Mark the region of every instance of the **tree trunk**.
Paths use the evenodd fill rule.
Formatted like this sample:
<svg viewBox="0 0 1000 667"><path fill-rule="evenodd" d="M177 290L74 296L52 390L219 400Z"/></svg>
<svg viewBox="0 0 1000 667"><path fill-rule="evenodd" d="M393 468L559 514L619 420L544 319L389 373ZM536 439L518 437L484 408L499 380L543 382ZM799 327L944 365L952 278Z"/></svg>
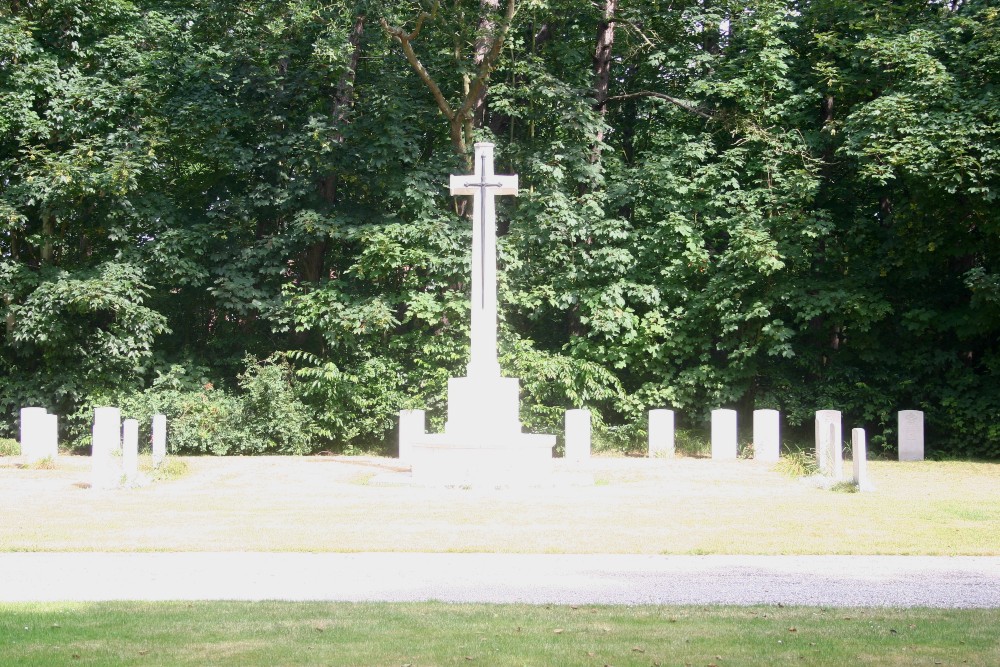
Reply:
<svg viewBox="0 0 1000 667"><path fill-rule="evenodd" d="M42 214L42 245L40 249L40 265L45 266L51 264L53 260L54 254L55 218L50 214Z"/></svg>
<svg viewBox="0 0 1000 667"><path fill-rule="evenodd" d="M348 67L338 81L331 99L330 113L334 124L334 141L339 144L344 140L340 127L349 122L350 113L354 105L354 85L361 52L366 16L362 13L355 17L349 40L352 49ZM316 282L323 279L328 240L324 237L308 245L302 253L300 257L302 279L308 282ZM335 204L338 191L338 178L336 173L327 176L321 180L318 187L320 196L327 206L331 207Z"/></svg>
<svg viewBox="0 0 1000 667"><path fill-rule="evenodd" d="M615 16L619 0L605 0L603 19L598 27L596 48L593 59L594 91L594 107L603 122L606 115L609 93L612 53L615 31ZM595 161L599 160L600 145L604 139L604 130L602 126L597 132L595 147Z"/></svg>

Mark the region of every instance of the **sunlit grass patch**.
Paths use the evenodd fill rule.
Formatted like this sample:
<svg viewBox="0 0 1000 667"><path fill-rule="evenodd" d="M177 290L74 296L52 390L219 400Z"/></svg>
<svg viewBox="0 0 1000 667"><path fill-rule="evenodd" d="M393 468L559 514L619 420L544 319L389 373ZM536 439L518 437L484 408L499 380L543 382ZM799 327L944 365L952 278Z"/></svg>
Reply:
<svg viewBox="0 0 1000 667"><path fill-rule="evenodd" d="M4 665L56 664L93 665L470 665L759 665L825 665L1000 664L1000 610L846 609L783 607L652 607L485 605L430 603L384 603L184 602L166 603L116 602L112 603L30 604L0 605L0 645L4 646Z"/></svg>

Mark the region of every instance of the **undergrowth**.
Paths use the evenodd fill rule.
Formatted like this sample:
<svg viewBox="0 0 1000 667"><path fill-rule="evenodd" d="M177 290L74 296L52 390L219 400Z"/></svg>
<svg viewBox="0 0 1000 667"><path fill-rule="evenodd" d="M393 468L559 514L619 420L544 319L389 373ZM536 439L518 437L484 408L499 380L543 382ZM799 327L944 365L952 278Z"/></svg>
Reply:
<svg viewBox="0 0 1000 667"><path fill-rule="evenodd" d="M790 477L808 477L819 473L819 468L814 455L811 453L800 449L796 449L783 454L773 469Z"/></svg>

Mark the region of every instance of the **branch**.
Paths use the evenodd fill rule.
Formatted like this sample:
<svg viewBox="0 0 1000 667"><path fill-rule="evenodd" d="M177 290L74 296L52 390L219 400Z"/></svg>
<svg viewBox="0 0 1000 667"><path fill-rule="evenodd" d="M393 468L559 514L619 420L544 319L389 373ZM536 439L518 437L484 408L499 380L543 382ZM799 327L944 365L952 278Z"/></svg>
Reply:
<svg viewBox="0 0 1000 667"><path fill-rule="evenodd" d="M516 10L516 0L508 0L503 18L501 22L497 33L490 48L484 56L478 72L471 84L469 92L457 114L463 117L469 113L482 91L500 53L506 36L508 32Z"/></svg>
<svg viewBox="0 0 1000 667"><path fill-rule="evenodd" d="M649 91L642 91L640 92L620 95L609 97L607 101L613 101L644 97L650 97L664 100L684 110L697 115L706 119L713 119L713 114L709 111L700 108L689 101L683 100L661 93Z"/></svg>
<svg viewBox="0 0 1000 667"><path fill-rule="evenodd" d="M627 19L622 21L632 28L642 39L648 47L655 48L655 44L645 35L639 25L632 21Z"/></svg>
<svg viewBox="0 0 1000 667"><path fill-rule="evenodd" d="M401 28L391 27L384 18L379 20L386 33L398 40L407 59L420 78L430 90L439 108L449 121L453 120L455 115L442 92L416 54L410 42L418 36L425 20L433 17L436 13L439 4L436 0L430 12L423 11L418 17L413 31L408 33Z"/></svg>

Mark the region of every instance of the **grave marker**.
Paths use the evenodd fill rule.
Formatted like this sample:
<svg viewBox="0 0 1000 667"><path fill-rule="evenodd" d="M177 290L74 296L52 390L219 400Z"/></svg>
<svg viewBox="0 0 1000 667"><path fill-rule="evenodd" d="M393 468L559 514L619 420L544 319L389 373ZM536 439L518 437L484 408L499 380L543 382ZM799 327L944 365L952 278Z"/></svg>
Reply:
<svg viewBox="0 0 1000 667"><path fill-rule="evenodd" d="M580 463L589 460L592 446L591 435L591 415L589 410L583 409L566 410L565 417L565 458L569 461Z"/></svg>
<svg viewBox="0 0 1000 667"><path fill-rule="evenodd" d="M121 461L118 453L121 448L121 421L120 410L115 407L99 407L94 409L94 419L92 435L92 487L100 489L114 488L120 485L121 479Z"/></svg>
<svg viewBox="0 0 1000 667"><path fill-rule="evenodd" d="M898 461L924 461L924 412L917 410L903 410L898 413L898 431L899 435L898 446Z"/></svg>
<svg viewBox="0 0 1000 667"><path fill-rule="evenodd" d="M675 415L673 410L665 409L655 409L649 411L648 435L648 457L673 457L675 453Z"/></svg>
<svg viewBox="0 0 1000 667"><path fill-rule="evenodd" d="M158 466L162 463L166 456L166 434L167 420L165 415L161 414L155 414L152 420L152 462L154 466Z"/></svg>
<svg viewBox="0 0 1000 667"><path fill-rule="evenodd" d="M868 475L867 458L866 435L865 430L861 428L854 428L852 432L853 481L858 486L858 490L862 492L874 491L874 487L871 483Z"/></svg>
<svg viewBox="0 0 1000 667"><path fill-rule="evenodd" d="M754 410L753 417L753 433L754 455L755 460L774 462L778 461L780 456L780 415L777 410L769 409Z"/></svg>
<svg viewBox="0 0 1000 667"><path fill-rule="evenodd" d="M831 476L838 480L843 478L843 447L841 417L841 412L837 410L818 410L815 417L815 438L816 458L819 469L822 474Z"/></svg>
<svg viewBox="0 0 1000 667"><path fill-rule="evenodd" d="M729 409L717 409L712 411L711 422L711 436L712 458L720 460L736 460L738 452L737 411Z"/></svg>
<svg viewBox="0 0 1000 667"><path fill-rule="evenodd" d="M47 431L46 421L47 409L39 407L27 407L20 410L20 444L21 454L28 463L34 463L46 457L43 453L46 449L45 443Z"/></svg>
<svg viewBox="0 0 1000 667"><path fill-rule="evenodd" d="M127 419L123 421L122 450L122 468L123 480L125 484L134 484L138 477L138 421L134 419Z"/></svg>
<svg viewBox="0 0 1000 667"><path fill-rule="evenodd" d="M398 454L399 460L404 463L410 463L412 456L412 448L414 441L425 434L426 430L425 410L400 410L399 415Z"/></svg>

